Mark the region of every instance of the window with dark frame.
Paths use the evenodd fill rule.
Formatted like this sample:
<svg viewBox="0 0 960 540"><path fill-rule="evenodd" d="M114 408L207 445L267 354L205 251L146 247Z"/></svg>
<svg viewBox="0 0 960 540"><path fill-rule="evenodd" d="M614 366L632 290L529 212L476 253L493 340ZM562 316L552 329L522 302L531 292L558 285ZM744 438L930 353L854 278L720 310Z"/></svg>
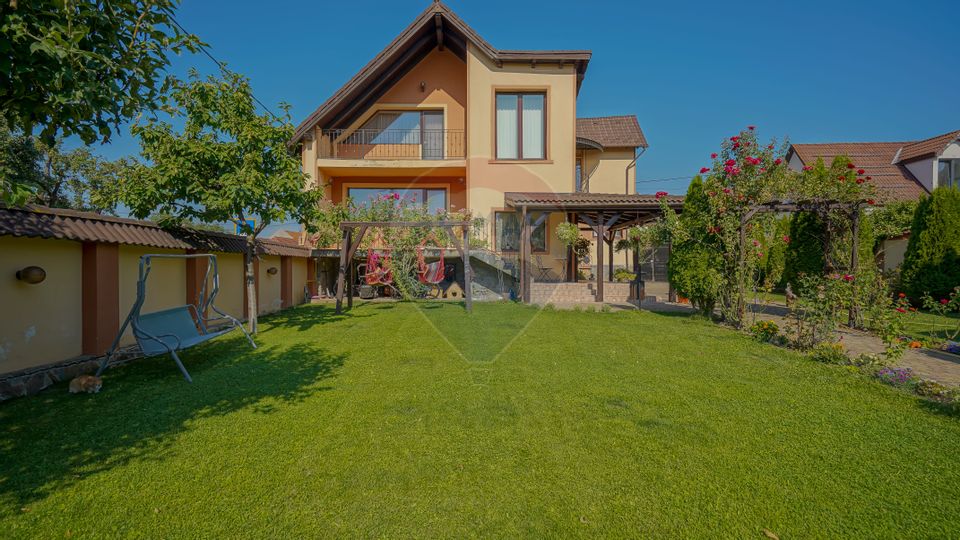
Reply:
<svg viewBox="0 0 960 540"><path fill-rule="evenodd" d="M938 186L953 186L960 189L960 159L940 159L938 163Z"/></svg>
<svg viewBox="0 0 960 540"><path fill-rule="evenodd" d="M507 160L546 160L546 94L542 92L497 92L495 97L496 107L495 119L496 159Z"/></svg>
<svg viewBox="0 0 960 540"><path fill-rule="evenodd" d="M495 248L501 252L519 252L521 223L519 213L511 211L496 211L494 215L495 221ZM547 252L546 237L546 220L534 229L531 236L532 248L534 252L543 253ZM533 213L530 218L535 221L539 218L539 214Z"/></svg>

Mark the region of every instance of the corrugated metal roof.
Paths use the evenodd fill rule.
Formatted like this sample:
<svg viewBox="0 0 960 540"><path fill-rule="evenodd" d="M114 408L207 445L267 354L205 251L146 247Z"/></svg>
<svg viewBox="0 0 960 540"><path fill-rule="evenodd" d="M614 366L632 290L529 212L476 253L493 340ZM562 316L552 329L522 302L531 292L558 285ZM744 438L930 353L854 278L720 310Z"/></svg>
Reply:
<svg viewBox="0 0 960 540"><path fill-rule="evenodd" d="M34 238L61 239L83 242L113 243L161 248L234 253L242 253L246 250L245 237L231 234L182 228L164 229L152 222L103 215L75 210L31 206L11 208L0 207L0 235ZM260 239L257 245L258 253L270 255L309 257L312 251L309 247L292 245L267 239Z"/></svg>

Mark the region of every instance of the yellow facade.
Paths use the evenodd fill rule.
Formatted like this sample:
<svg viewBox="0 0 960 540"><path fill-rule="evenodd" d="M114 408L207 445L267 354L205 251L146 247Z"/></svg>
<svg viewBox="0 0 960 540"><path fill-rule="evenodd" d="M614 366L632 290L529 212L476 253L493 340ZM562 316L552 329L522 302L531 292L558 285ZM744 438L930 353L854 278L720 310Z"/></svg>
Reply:
<svg viewBox="0 0 960 540"><path fill-rule="evenodd" d="M81 271L82 247L80 243L64 240L0 237L0 328L0 373L7 373L79 356L82 351L82 276ZM28 284L15 279L16 272L27 266L38 266L46 270L46 279L38 284Z"/></svg>
<svg viewBox="0 0 960 540"><path fill-rule="evenodd" d="M215 300L216 306L223 312L240 320L244 319L244 294L243 290L245 282L244 277L244 256L236 253L216 253L219 272L220 290Z"/></svg>
<svg viewBox="0 0 960 540"><path fill-rule="evenodd" d="M306 259L296 258L292 262L292 302L296 305L306 302L306 290L308 278L307 273L307 263Z"/></svg>
<svg viewBox="0 0 960 540"><path fill-rule="evenodd" d="M147 280L145 300L140 313L148 313L184 305L186 301L186 268L183 259L168 259L158 258L151 261L151 271ZM140 256L147 254L182 254L183 251L124 245L119 248L119 310L121 323L129 313L136 299ZM120 344L128 345L134 342L131 329L127 328Z"/></svg>
<svg viewBox="0 0 960 540"><path fill-rule="evenodd" d="M265 255L260 257L258 281L258 312L262 314L274 312L280 310L282 305L281 292L281 264L279 256L269 256ZM277 272L270 274L270 268L275 268Z"/></svg>

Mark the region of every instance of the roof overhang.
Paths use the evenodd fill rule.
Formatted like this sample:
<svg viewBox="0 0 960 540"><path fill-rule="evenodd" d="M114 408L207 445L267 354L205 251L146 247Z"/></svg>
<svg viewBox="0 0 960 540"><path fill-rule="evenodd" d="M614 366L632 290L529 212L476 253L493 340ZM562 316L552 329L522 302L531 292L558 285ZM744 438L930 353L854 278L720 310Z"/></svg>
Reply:
<svg viewBox="0 0 960 540"><path fill-rule="evenodd" d="M394 40L298 126L291 142L296 144L318 125L325 129L344 128L354 119L385 93L435 48L448 49L462 59L466 58L468 44L473 46L500 68L506 63L517 63L571 65L576 69L578 92L592 52L584 50L560 50L538 51L496 49L481 37L451 10L441 2L433 2Z"/></svg>
<svg viewBox="0 0 960 540"><path fill-rule="evenodd" d="M648 223L664 215L661 201L666 202L667 207L677 212L682 211L684 197L673 195L658 196L649 194L560 193L538 193L508 192L503 196L506 208L520 209L525 207L528 211L543 212L559 212L577 214L577 221L588 223L604 222L608 229L614 230Z"/></svg>
<svg viewBox="0 0 960 540"><path fill-rule="evenodd" d="M598 142L588 138L577 136L576 139L576 143L577 149L593 149L602 151L604 150L604 146Z"/></svg>

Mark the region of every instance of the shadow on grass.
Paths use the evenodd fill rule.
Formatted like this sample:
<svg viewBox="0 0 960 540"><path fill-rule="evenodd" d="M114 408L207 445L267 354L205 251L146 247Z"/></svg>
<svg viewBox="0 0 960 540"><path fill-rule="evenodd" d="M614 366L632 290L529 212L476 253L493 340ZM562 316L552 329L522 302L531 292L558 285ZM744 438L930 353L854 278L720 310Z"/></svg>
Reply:
<svg viewBox="0 0 960 540"><path fill-rule="evenodd" d="M347 321L354 319L369 317L373 314L359 314L345 308L343 313L336 314L335 307L324 305L304 305L260 317L259 319L264 325L259 331L260 334L267 334L276 328L290 328L294 327L299 331L307 331L317 326Z"/></svg>
<svg viewBox="0 0 960 540"><path fill-rule="evenodd" d="M140 460L162 460L164 453L195 420L225 415L251 407L256 413L269 414L286 405L300 402L317 393L332 388L322 383L335 376L345 359L311 343L265 346L252 350L243 338L235 337L185 351L181 357L194 378L194 384L186 383L167 356L141 360L105 372L103 391L94 395L70 395L65 384L57 385L36 396L12 401L0 406L0 515L20 508L88 475Z"/></svg>

